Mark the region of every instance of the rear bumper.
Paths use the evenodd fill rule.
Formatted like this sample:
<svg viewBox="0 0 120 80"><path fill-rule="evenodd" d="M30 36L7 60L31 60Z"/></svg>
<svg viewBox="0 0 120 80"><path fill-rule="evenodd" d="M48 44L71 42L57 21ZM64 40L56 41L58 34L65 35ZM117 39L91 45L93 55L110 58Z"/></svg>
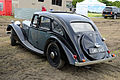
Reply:
<svg viewBox="0 0 120 80"><path fill-rule="evenodd" d="M115 15L109 14L101 14L105 17L111 17Z"/></svg>
<svg viewBox="0 0 120 80"><path fill-rule="evenodd" d="M98 60L85 62L75 62L75 66L83 66L95 64L107 62L115 59L117 57L112 57L110 58L109 58Z"/></svg>

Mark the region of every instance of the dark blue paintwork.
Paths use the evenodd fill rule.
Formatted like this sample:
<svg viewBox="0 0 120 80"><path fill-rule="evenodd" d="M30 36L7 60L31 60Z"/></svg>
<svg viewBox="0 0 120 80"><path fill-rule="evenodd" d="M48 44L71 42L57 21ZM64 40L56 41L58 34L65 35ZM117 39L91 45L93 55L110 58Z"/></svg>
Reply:
<svg viewBox="0 0 120 80"><path fill-rule="evenodd" d="M95 25L88 17L80 15L68 13L59 13L41 12L37 12L33 14L35 15L39 15L38 20L39 22L40 17L43 16L50 18L51 22L56 21L61 25L64 33L64 35L62 35L55 33L52 29L52 24L50 29L50 30L45 29L32 27L33 23L28 21L24 21L23 23L23 27L21 28L13 23L8 26L7 31L11 30L11 28L13 28L17 34L18 37L23 45L29 49L36 52L41 54L45 54L46 49L47 45L50 40L54 40L58 42L62 47L67 57L70 64L75 65L75 62L82 62L83 58L84 59L87 61L91 61L95 60L106 59L110 57L111 57L111 55L107 53L108 49L106 45L102 39L102 38L96 26ZM70 24L72 22L86 22L90 24L91 24L95 31L93 32L85 32L75 33L72 28ZM95 44L97 43L104 48L105 52L101 53L91 54L90 55L89 48L95 48ZM77 59L74 59L73 55L77 55ZM39 27L39 25L37 26Z"/></svg>

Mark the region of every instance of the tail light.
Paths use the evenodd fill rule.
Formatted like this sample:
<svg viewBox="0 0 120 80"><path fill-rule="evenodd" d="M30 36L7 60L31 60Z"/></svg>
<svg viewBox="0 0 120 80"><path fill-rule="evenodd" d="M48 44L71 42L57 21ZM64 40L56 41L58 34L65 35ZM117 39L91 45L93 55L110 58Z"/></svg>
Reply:
<svg viewBox="0 0 120 80"><path fill-rule="evenodd" d="M77 59L77 55L73 55L74 59L76 60Z"/></svg>
<svg viewBox="0 0 120 80"><path fill-rule="evenodd" d="M112 54L112 57L115 57L115 54Z"/></svg>
<svg viewBox="0 0 120 80"><path fill-rule="evenodd" d="M109 49L108 51L107 51L109 55L110 53Z"/></svg>
<svg viewBox="0 0 120 80"><path fill-rule="evenodd" d="M112 12L111 13L112 15Z"/></svg>
<svg viewBox="0 0 120 80"><path fill-rule="evenodd" d="M84 62L86 62L86 60L84 59L81 60Z"/></svg>

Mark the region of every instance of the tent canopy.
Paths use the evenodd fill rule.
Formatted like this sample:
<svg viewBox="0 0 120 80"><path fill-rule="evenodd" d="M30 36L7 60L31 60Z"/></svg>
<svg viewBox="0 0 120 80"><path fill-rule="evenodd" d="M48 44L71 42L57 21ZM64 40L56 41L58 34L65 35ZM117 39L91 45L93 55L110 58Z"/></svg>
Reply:
<svg viewBox="0 0 120 80"><path fill-rule="evenodd" d="M76 8L79 6L83 6L84 5L88 6L88 11L93 12L97 12L101 13L106 6L107 5L96 0L85 0L85 1L78 3L77 2Z"/></svg>

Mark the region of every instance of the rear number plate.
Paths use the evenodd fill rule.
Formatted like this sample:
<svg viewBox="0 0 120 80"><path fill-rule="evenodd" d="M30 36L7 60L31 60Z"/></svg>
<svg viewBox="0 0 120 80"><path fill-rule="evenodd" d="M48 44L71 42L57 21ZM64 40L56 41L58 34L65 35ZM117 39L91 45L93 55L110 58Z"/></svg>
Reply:
<svg viewBox="0 0 120 80"><path fill-rule="evenodd" d="M102 48L90 48L89 51L91 53L100 53L105 52L104 48L100 47Z"/></svg>

